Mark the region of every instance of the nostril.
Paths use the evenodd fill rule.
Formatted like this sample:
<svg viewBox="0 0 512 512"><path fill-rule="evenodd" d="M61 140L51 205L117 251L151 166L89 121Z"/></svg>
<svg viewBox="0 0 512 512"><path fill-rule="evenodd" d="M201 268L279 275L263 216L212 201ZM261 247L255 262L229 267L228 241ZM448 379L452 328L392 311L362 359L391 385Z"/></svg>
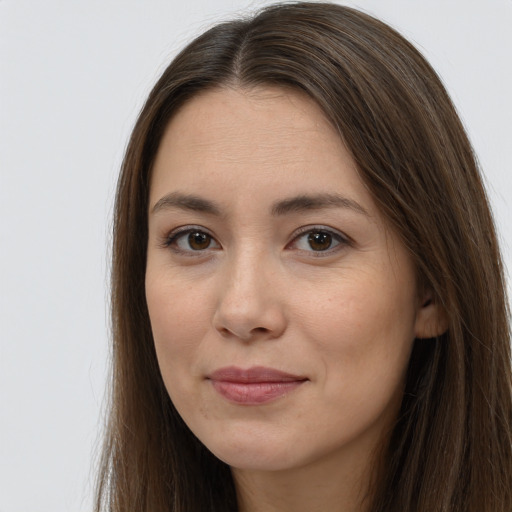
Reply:
<svg viewBox="0 0 512 512"><path fill-rule="evenodd" d="M272 330L264 327L257 327L250 330L246 332L242 327L238 328L221 327L217 328L217 329L221 336L225 338L235 337L245 341L249 341L255 339L259 339L263 336L266 337L271 336Z"/></svg>
<svg viewBox="0 0 512 512"><path fill-rule="evenodd" d="M250 331L254 334L261 333L265 333L269 331L269 329L262 327L256 327L258 328L254 328Z"/></svg>
<svg viewBox="0 0 512 512"><path fill-rule="evenodd" d="M223 328L218 329L218 330L222 336L229 336L231 333L228 329L223 327Z"/></svg>

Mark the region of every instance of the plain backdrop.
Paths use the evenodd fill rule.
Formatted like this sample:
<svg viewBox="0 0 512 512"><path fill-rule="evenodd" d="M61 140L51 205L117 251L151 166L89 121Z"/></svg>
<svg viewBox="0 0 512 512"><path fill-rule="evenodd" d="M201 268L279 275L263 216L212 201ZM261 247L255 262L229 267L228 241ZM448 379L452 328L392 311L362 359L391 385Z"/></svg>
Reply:
<svg viewBox="0 0 512 512"><path fill-rule="evenodd" d="M1 246L0 285L0 512L62 512L91 510L95 457L103 421L101 414L109 355L108 310L108 278L111 217L116 176L131 127L149 89L177 50L211 24L270 2L219 0L44 0L0 0L0 170ZM512 269L511 191L512 148L510 123L512 119L512 0L361 0L341 3L358 7L387 21L418 46L441 75L463 119L480 160L502 240L507 266Z"/></svg>

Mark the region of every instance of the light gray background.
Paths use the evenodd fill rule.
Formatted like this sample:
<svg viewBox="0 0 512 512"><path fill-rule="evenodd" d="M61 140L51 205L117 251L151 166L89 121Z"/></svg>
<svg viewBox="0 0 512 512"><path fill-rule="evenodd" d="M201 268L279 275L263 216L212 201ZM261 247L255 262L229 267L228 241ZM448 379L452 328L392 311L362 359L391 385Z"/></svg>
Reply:
<svg viewBox="0 0 512 512"><path fill-rule="evenodd" d="M129 131L149 89L176 51L211 23L270 2L215 0L122 0L31 0L0 0L0 168L1 248L0 283L0 512L42 512L87 511L91 509L92 466L102 421L100 417L108 355L108 261L112 204L116 176ZM512 269L511 191L512 148L510 123L512 119L512 0L360 0L343 4L361 7L392 24L419 47L442 76L464 120L484 170L503 243L507 265Z"/></svg>

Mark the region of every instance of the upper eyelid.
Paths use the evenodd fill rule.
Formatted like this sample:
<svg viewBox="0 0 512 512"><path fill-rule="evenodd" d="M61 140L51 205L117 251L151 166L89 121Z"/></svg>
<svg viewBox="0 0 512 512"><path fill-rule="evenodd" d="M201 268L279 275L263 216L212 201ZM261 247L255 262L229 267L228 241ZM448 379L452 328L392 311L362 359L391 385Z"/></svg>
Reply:
<svg viewBox="0 0 512 512"><path fill-rule="evenodd" d="M215 238L209 229L199 225L183 225L185 226L180 226L169 231L165 237L170 238L178 236L178 235L188 233L192 231L204 232L213 238Z"/></svg>
<svg viewBox="0 0 512 512"><path fill-rule="evenodd" d="M301 236L308 233L317 231L326 232L334 235L347 242L348 243L352 242L351 238L343 232L337 229L328 226L322 225L311 225L302 227L295 231L292 237L292 241Z"/></svg>

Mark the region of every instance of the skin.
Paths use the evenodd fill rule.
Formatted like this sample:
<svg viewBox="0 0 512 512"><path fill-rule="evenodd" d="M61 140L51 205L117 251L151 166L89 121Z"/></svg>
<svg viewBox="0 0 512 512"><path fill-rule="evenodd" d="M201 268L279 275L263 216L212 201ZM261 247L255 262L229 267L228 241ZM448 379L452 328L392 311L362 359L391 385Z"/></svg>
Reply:
<svg viewBox="0 0 512 512"><path fill-rule="evenodd" d="M170 397L190 429L218 457L231 466L242 511L364 510L371 470L395 420L403 391L404 377L414 338L433 336L438 314L427 293L419 293L414 266L402 243L386 225L340 138L316 104L301 93L279 88L234 89L226 88L205 92L186 103L172 119L161 142L151 177L146 295L160 369ZM302 377L304 382L283 396L259 405L235 404L217 392L209 377L216 369L229 366L244 368L264 365ZM344 201L308 207L296 200L291 209L290 197L340 195ZM177 200L177 194L192 195L205 201ZM205 233L190 242L188 229Z"/></svg>

